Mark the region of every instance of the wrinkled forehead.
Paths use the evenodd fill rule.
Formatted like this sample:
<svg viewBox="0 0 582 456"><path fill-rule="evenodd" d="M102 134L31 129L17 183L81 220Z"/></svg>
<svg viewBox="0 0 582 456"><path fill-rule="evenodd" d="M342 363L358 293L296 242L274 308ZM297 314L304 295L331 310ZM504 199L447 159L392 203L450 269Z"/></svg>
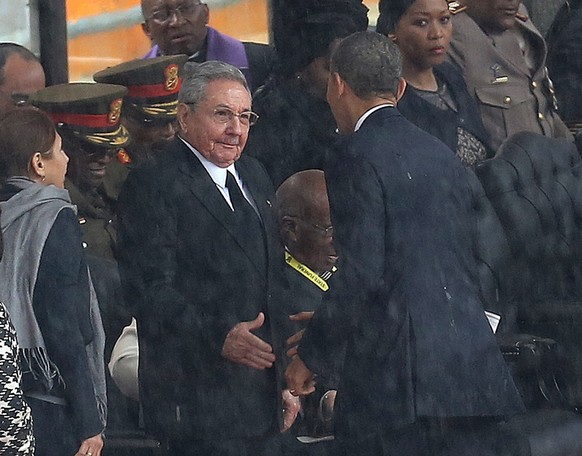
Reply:
<svg viewBox="0 0 582 456"><path fill-rule="evenodd" d="M146 15L151 12L157 10L164 8L174 8L179 5L185 2L187 0L142 0L141 5L142 12Z"/></svg>

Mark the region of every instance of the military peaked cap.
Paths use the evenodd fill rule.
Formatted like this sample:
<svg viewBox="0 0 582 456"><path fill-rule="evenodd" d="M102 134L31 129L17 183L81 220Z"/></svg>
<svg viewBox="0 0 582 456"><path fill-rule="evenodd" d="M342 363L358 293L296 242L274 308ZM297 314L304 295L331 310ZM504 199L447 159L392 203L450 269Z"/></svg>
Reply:
<svg viewBox="0 0 582 456"><path fill-rule="evenodd" d="M124 96L127 92L126 88L118 85L90 83L69 83L48 87L30 95L30 103L46 112L56 124L59 131L68 133L73 137L87 142L95 146L111 148L121 148L127 145L129 138L128 131L120 124L120 117Z"/></svg>
<svg viewBox="0 0 582 456"><path fill-rule="evenodd" d="M128 91L124 101L124 109L123 114L145 123L161 121L167 122L175 119L177 113L178 95L182 81L181 74L182 66L189 58L185 55L174 55L148 59L139 59L123 63L98 72L93 76L94 80L100 83L118 84L126 87Z"/></svg>

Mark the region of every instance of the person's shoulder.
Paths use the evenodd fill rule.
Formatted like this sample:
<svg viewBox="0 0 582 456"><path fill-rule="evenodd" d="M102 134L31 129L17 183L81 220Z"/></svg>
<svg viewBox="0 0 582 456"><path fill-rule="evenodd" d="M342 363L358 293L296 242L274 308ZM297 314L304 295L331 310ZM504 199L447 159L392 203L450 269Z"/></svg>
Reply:
<svg viewBox="0 0 582 456"><path fill-rule="evenodd" d="M274 53L274 47L271 45L263 43L253 42L247 41L243 41L242 43L248 56L249 53L255 55L263 55L272 56Z"/></svg>
<svg viewBox="0 0 582 456"><path fill-rule="evenodd" d="M237 166L243 167L249 170L255 176L261 177L268 176L264 166L261 161L254 157L246 153L243 153L240 158L237 162Z"/></svg>
<svg viewBox="0 0 582 456"><path fill-rule="evenodd" d="M453 31L451 42L457 45L466 43L470 37L473 37L479 34L480 29L476 22L471 18L463 6L456 10L450 7L451 15L451 20Z"/></svg>
<svg viewBox="0 0 582 456"><path fill-rule="evenodd" d="M446 61L434 67L434 71L437 79L455 87L460 86L466 87L466 82L463 75L462 70L454 62Z"/></svg>
<svg viewBox="0 0 582 456"><path fill-rule="evenodd" d="M159 147L150 159L140 163L131 170L130 175L145 175L156 174L162 176L169 172L171 172L181 164L185 160L187 147L182 140L176 137L174 139Z"/></svg>

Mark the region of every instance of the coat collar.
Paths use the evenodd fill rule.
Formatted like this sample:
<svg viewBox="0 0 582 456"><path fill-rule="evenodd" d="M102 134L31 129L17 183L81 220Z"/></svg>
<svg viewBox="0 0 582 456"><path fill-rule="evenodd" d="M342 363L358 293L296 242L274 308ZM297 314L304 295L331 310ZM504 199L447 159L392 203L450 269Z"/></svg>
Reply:
<svg viewBox="0 0 582 456"><path fill-rule="evenodd" d="M228 204L220 193L212 179L202 164L187 146L181 140L176 139L174 145L184 157L179 166L180 172L187 176L186 186L207 210L226 230L230 234L252 262L256 269L260 271L258 262L255 256L256 252L250 251L237 226L234 215ZM264 223L270 218L266 213L266 208L272 203L263 197L257 184L250 171L245 157L241 156L235 165L241 179L247 187L257 206L260 216L263 221L263 230L272 228Z"/></svg>

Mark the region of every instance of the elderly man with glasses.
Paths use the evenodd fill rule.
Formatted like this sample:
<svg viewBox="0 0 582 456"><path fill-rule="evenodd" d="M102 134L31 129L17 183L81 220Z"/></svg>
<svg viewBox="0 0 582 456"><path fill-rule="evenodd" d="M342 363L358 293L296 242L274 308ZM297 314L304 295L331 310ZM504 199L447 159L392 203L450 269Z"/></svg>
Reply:
<svg viewBox="0 0 582 456"><path fill-rule="evenodd" d="M142 28L154 45L145 57L150 58L162 55L185 54L190 56L190 60L199 63L212 60L223 61L239 68L245 76L252 91L263 85L271 70L273 52L271 47L263 44L247 42L243 43L208 26L209 18L209 10L208 5L197 0L141 0L141 7L144 20Z"/></svg>
<svg viewBox="0 0 582 456"><path fill-rule="evenodd" d="M278 241L273 188L265 171L255 159L242 154L250 128L258 118L251 110L251 95L243 75L236 67L222 62L210 61L187 69L179 95L178 116L180 132L154 160L131 172L120 195L120 226L119 249L120 271L127 301L136 316L140 349L139 372L140 394L148 431L169 444L170 454L254 456L280 454L279 431L282 420L281 392L278 387L273 346L275 328L271 319L283 251Z"/></svg>

